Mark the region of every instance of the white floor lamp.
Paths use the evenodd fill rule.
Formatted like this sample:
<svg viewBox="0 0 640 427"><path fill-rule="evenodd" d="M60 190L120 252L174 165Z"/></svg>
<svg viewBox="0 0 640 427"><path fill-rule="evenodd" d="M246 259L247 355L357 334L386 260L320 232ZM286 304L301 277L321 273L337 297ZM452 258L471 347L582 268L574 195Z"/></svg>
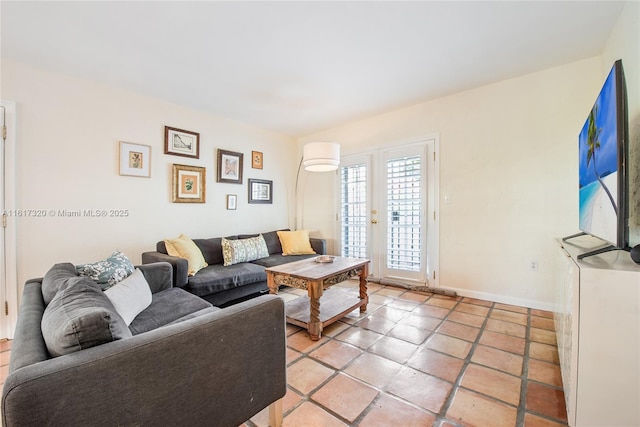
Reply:
<svg viewBox="0 0 640 427"><path fill-rule="evenodd" d="M301 169L303 163L305 171L314 172L327 172L336 170L340 162L340 144L329 142L311 142L304 145L303 150L303 154L298 167L295 184L294 195L294 207L295 211L294 224L294 229L298 230L298 203L298 187Z"/></svg>

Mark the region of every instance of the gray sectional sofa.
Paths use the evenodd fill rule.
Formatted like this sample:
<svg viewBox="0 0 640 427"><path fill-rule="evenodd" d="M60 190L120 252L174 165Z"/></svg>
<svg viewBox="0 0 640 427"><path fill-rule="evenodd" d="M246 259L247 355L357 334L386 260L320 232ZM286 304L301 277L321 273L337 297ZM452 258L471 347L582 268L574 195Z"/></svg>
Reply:
<svg viewBox="0 0 640 427"><path fill-rule="evenodd" d="M238 426L269 405L272 425L281 422L282 411L281 400L286 391L286 345L284 303L278 296L266 295L221 310L200 298L173 286L173 267L166 262L138 266L151 291L151 302L128 326L97 283L87 277L75 276L74 265L65 263L54 266L43 279L29 280L25 285L12 347L9 371L2 392L2 425L7 426L87 426L144 425ZM255 354L261 355L258 363Z"/></svg>
<svg viewBox="0 0 640 427"><path fill-rule="evenodd" d="M173 268L174 280L174 286L182 288L208 301L215 306L222 307L241 299L259 293L267 293L266 277L265 268L299 260L318 255L282 255L283 249L276 231L289 231L285 229L262 233L269 253L268 257L263 258L252 261L227 266L223 266L222 237L199 239L192 239L201 251L208 266L199 271L194 276L189 276L187 260L169 255L164 241L157 242L156 251L142 253L142 260L143 264L163 261L171 264ZM326 254L326 240L318 238L309 238L311 246L317 254ZM246 239L258 236L260 234L244 234L225 237L230 240Z"/></svg>

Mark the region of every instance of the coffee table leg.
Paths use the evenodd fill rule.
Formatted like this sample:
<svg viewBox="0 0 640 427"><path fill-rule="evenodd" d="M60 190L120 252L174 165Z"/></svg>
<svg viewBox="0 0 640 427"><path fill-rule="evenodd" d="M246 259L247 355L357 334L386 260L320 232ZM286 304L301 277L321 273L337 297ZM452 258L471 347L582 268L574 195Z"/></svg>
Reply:
<svg viewBox="0 0 640 427"><path fill-rule="evenodd" d="M275 284L274 277L273 273L267 271L267 285L269 289L269 293L272 294L278 294L278 286Z"/></svg>
<svg viewBox="0 0 640 427"><path fill-rule="evenodd" d="M368 263L362 267L362 270L359 276L359 295L360 299L364 299L365 303L360 307L360 312L366 312L368 302L367 287L368 267Z"/></svg>
<svg viewBox="0 0 640 427"><path fill-rule="evenodd" d="M308 330L311 340L316 341L320 339L323 327L320 318L320 301L323 291L322 282L314 282L308 281L308 293L310 304L310 316L308 326Z"/></svg>

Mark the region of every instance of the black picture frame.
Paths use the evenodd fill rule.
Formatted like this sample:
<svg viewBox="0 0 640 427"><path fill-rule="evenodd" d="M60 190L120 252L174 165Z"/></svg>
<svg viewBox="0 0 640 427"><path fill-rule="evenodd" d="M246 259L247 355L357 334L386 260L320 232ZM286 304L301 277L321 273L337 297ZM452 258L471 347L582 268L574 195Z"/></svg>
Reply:
<svg viewBox="0 0 640 427"><path fill-rule="evenodd" d="M248 203L253 204L272 204L273 202L272 193L273 195L273 181L270 180L254 179L249 178L248 181Z"/></svg>

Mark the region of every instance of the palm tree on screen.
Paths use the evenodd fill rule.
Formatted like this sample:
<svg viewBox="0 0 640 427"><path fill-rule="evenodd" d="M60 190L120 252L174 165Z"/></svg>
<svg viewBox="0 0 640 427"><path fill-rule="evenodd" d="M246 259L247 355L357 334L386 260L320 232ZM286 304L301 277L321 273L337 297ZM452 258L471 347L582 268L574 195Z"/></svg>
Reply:
<svg viewBox="0 0 640 427"><path fill-rule="evenodd" d="M595 175L598 181L603 188L611 203L616 214L616 216L618 212L616 203L610 191L598 173L596 166L596 153L600 148L600 138L601 129L596 126L596 118L598 111L597 106L594 106L589 115L588 122L587 143L588 147L587 156L587 167L593 159L593 167Z"/></svg>

